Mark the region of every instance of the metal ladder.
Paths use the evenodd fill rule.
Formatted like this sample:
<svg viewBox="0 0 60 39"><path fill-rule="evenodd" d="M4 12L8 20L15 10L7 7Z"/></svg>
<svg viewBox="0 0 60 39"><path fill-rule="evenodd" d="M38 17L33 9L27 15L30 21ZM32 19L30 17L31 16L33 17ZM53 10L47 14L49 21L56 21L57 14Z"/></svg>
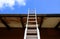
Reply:
<svg viewBox="0 0 60 39"><path fill-rule="evenodd" d="M27 22L24 35L24 39L40 39L40 33L38 28L37 19L36 13L36 9L32 10L27 9L29 10L28 11Z"/></svg>

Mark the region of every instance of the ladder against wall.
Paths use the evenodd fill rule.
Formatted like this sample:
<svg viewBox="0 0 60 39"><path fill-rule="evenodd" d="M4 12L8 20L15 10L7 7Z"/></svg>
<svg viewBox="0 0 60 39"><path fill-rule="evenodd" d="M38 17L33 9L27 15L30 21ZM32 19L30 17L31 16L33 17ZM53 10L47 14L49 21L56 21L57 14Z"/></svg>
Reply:
<svg viewBox="0 0 60 39"><path fill-rule="evenodd" d="M27 22L24 35L24 39L40 39L40 33L38 27L37 20L36 9L32 10L28 10Z"/></svg>

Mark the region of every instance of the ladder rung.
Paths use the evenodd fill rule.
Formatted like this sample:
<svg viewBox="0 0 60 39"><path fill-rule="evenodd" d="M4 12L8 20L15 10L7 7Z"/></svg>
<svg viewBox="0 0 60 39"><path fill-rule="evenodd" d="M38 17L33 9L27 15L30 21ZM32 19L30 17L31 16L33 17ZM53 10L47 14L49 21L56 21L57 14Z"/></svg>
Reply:
<svg viewBox="0 0 60 39"><path fill-rule="evenodd" d="M36 27L36 25L28 25L28 27Z"/></svg>
<svg viewBox="0 0 60 39"><path fill-rule="evenodd" d="M28 29L28 31L38 31L35 29Z"/></svg>
<svg viewBox="0 0 60 39"><path fill-rule="evenodd" d="M35 25L27 25L30 26L37 26Z"/></svg>
<svg viewBox="0 0 60 39"><path fill-rule="evenodd" d="M28 29L27 32L32 32L30 33L34 32L38 32L37 31L36 29Z"/></svg>
<svg viewBox="0 0 60 39"><path fill-rule="evenodd" d="M31 14L35 14L35 12L28 12Z"/></svg>
<svg viewBox="0 0 60 39"><path fill-rule="evenodd" d="M38 24L27 24L28 28L29 26L33 27L37 27Z"/></svg>
<svg viewBox="0 0 60 39"><path fill-rule="evenodd" d="M33 38L29 37L26 38L29 39L38 39L38 37L34 38L33 36Z"/></svg>
<svg viewBox="0 0 60 39"><path fill-rule="evenodd" d="M34 34L38 32L36 31L32 31L34 32L29 31L26 33L34 33Z"/></svg>
<svg viewBox="0 0 60 39"><path fill-rule="evenodd" d="M33 36L33 38L38 36L36 35L28 35L26 36L32 38Z"/></svg>
<svg viewBox="0 0 60 39"><path fill-rule="evenodd" d="M35 21L27 21L30 22L37 22Z"/></svg>
<svg viewBox="0 0 60 39"><path fill-rule="evenodd" d="M36 33L27 33L27 35L37 35L37 31Z"/></svg>

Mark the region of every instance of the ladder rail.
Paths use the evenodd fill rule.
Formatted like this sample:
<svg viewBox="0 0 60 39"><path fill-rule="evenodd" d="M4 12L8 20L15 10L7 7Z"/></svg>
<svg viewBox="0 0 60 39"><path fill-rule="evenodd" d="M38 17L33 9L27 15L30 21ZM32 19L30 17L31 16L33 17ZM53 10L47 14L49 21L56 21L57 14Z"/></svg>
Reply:
<svg viewBox="0 0 60 39"><path fill-rule="evenodd" d="M38 27L37 29L38 39L40 39L40 33ZM37 24L37 26L38 26L38 25Z"/></svg>
<svg viewBox="0 0 60 39"><path fill-rule="evenodd" d="M28 10L27 20L27 24L26 29L28 25L29 13L29 8Z"/></svg>
<svg viewBox="0 0 60 39"><path fill-rule="evenodd" d="M24 39L26 39L27 32L27 28L25 28Z"/></svg>
<svg viewBox="0 0 60 39"><path fill-rule="evenodd" d="M36 22L37 30L38 39L40 39L40 33L38 27L37 20L36 18ZM36 11L36 8L35 10L35 13L37 19Z"/></svg>

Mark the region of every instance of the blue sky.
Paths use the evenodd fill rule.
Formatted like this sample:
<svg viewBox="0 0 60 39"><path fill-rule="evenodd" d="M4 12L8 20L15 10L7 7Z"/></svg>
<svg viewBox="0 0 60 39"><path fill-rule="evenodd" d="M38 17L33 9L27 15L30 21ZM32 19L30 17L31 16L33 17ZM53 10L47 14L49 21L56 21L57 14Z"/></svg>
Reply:
<svg viewBox="0 0 60 39"><path fill-rule="evenodd" d="M12 2L12 0L9 1L7 1L7 3L6 2L3 2L3 1L1 2L2 4L0 4L1 6L0 6L0 14L27 14L28 11L28 8L33 9L36 8L37 14L60 14L60 0L23 0L23 1L18 2L20 0L16 1L16 0L13 0L13 2ZM7 5L7 4L9 4ZM0 0L1 1L1 0ZM6 0L5 1L6 1ZM3 4L4 3L4 4ZM12 3L13 3L13 4ZM11 4L12 4L12 5ZM3 6L2 6L3 5Z"/></svg>

